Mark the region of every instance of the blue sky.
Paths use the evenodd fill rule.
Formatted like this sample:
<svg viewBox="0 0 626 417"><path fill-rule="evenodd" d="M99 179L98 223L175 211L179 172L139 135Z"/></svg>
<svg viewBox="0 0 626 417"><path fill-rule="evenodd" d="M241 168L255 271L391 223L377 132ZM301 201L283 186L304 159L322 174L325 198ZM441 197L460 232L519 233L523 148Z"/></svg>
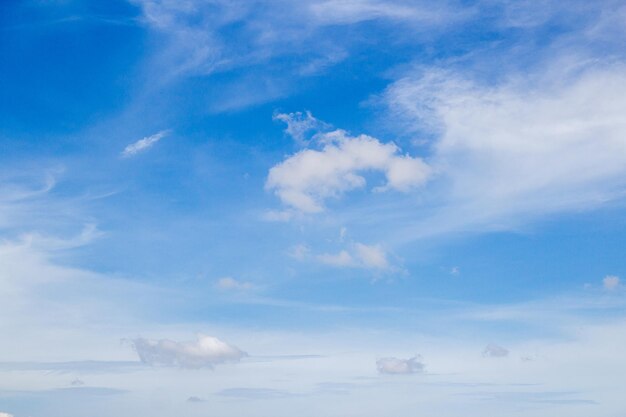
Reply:
<svg viewBox="0 0 626 417"><path fill-rule="evenodd" d="M2 2L0 15L0 296L0 417L109 416L321 416L616 416L624 410L626 304L625 291L626 204L626 4L621 1L497 1L307 0L303 1L141 0L18 0Z"/></svg>

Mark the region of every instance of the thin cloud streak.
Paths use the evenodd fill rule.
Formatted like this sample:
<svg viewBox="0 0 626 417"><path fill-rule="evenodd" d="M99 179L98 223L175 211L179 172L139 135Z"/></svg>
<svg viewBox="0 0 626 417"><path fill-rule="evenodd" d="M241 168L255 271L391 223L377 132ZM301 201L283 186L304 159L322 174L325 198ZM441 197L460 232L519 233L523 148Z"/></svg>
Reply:
<svg viewBox="0 0 626 417"><path fill-rule="evenodd" d="M152 147L158 142L165 137L170 134L170 130L164 130L157 133L139 140L126 146L122 152L121 157L125 158L129 158L146 151Z"/></svg>

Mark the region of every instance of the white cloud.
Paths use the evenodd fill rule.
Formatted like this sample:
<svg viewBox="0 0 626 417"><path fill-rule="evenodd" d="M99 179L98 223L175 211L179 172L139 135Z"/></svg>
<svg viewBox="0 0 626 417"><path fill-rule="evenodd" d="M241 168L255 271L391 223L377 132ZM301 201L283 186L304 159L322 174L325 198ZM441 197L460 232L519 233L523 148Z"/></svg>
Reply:
<svg viewBox="0 0 626 417"><path fill-rule="evenodd" d="M339 196L353 189L365 187L367 180L361 175L368 172L379 172L384 174L387 183L375 189L381 191L392 189L405 192L425 183L430 174L430 168L419 158L400 154L400 150L394 143L382 143L375 138L365 135L351 136L342 130L319 134L316 139L322 146L322 150L304 149L270 169L265 189L273 191L286 205L306 213L323 212L325 199Z"/></svg>
<svg viewBox="0 0 626 417"><path fill-rule="evenodd" d="M328 129L329 125L316 119L308 110L304 113L300 112L288 113L281 113L274 115L274 119L288 124L284 131L293 138L299 145L306 145L316 133L324 129Z"/></svg>
<svg viewBox="0 0 626 417"><path fill-rule="evenodd" d="M300 213L293 210L269 210L261 215L262 220L270 222L286 222L290 221L296 217L301 217Z"/></svg>
<svg viewBox="0 0 626 417"><path fill-rule="evenodd" d="M5 412L0 412L0 417L14 417L13 415Z"/></svg>
<svg viewBox="0 0 626 417"><path fill-rule="evenodd" d="M121 154L121 156L126 158L131 157L141 152L143 152L149 149L156 144L156 143L169 134L169 130L164 130L155 134L141 139L125 147Z"/></svg>
<svg viewBox="0 0 626 417"><path fill-rule="evenodd" d="M335 254L321 254L316 256L317 260L318 260L322 263L329 265L341 267L356 266L357 264L354 258L346 250L342 250Z"/></svg>
<svg viewBox="0 0 626 417"><path fill-rule="evenodd" d="M361 243L355 243L355 248L356 254L361 263L366 267L370 268L381 269L385 269L389 267L389 263L385 251L378 245L369 246Z"/></svg>
<svg viewBox="0 0 626 417"><path fill-rule="evenodd" d="M168 339L152 340L141 338L134 339L132 343L141 361L147 364L152 365L175 366L185 368L191 368L212 367L217 364L228 362L237 362L248 354L212 336L199 335L196 341L192 342L176 342Z"/></svg>
<svg viewBox="0 0 626 417"><path fill-rule="evenodd" d="M535 74L521 76L493 85L481 85L450 71L432 70L400 79L387 89L385 98L393 115L403 122L403 129L415 132L427 131L438 137L433 143L429 162L439 174L442 186L439 215L420 224L419 228L450 228L489 223L500 227L505 223L555 212L593 208L623 196L626 183L626 95L626 70L621 64L588 64L562 59Z"/></svg>
<svg viewBox="0 0 626 417"><path fill-rule="evenodd" d="M430 31L434 27L452 24L466 14L441 4L435 5L430 2L419 2L367 0L332 1L322 0L305 0L298 2L283 0L268 2L249 0L216 0L208 2L201 0L175 1L149 0L131 0L143 9L143 24L168 36L170 41L161 51L156 67L167 72L166 76L176 76L182 74L205 74L245 66L263 64L278 56L290 56L290 62L298 61L294 72L296 76L303 74L315 74L322 68L329 67L348 56L347 50L352 46L354 35L335 36L330 43L324 32L328 26L346 26L369 20L383 20L407 23L411 25L413 36ZM295 68L288 68L280 73L282 78ZM229 32L228 37L223 34L225 27Z"/></svg>
<svg viewBox="0 0 626 417"><path fill-rule="evenodd" d="M424 363L421 361L421 356L417 356L407 359L401 359L393 357L382 358L377 360L376 364L378 372L384 374L409 374L420 373L424 371L425 367Z"/></svg>
<svg viewBox="0 0 626 417"><path fill-rule="evenodd" d="M288 252L288 255L295 259L302 261L306 259L309 255L310 251L309 247L303 244L298 244L290 249Z"/></svg>
<svg viewBox="0 0 626 417"><path fill-rule="evenodd" d="M485 348L481 354L485 357L491 357L495 358L504 357L508 356L509 352L506 348L503 347L496 344L490 343Z"/></svg>
<svg viewBox="0 0 626 417"><path fill-rule="evenodd" d="M369 20L382 19L407 22L411 21L418 22L424 25L431 25L439 23L445 18L450 23L458 15L445 7L445 3L441 2L438 6L432 3L426 3L422 5L417 2L369 0L325 0L321 1L311 2L310 9L312 16L322 24L352 24Z"/></svg>
<svg viewBox="0 0 626 417"><path fill-rule="evenodd" d="M248 290L253 288L252 283L239 281L231 277L222 277L217 281L216 285L219 289L228 290Z"/></svg>
<svg viewBox="0 0 626 417"><path fill-rule="evenodd" d="M349 243L348 249L343 249L336 253L323 253L311 256L308 247L306 252L302 251L298 253L299 257L293 257L301 261L310 257L319 262L331 266L340 267L361 268L380 271L392 269L386 251L379 245L368 245L357 242Z"/></svg>
<svg viewBox="0 0 626 417"><path fill-rule="evenodd" d="M608 275L610 276L606 276L603 280L603 285L605 289L609 290L613 290L617 289L620 285L620 281L619 277L612 275Z"/></svg>

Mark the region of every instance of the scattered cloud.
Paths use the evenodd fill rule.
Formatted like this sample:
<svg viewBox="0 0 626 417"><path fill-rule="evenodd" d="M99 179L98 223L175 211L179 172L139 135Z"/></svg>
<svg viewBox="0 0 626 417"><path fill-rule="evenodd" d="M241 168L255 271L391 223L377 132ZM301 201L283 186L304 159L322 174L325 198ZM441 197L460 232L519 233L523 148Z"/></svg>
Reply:
<svg viewBox="0 0 626 417"><path fill-rule="evenodd" d="M607 275L603 280L603 285L606 290L614 290L620 287L620 278L616 276L612 275Z"/></svg>
<svg viewBox="0 0 626 417"><path fill-rule="evenodd" d="M422 361L421 355L406 359L401 359L393 357L382 358L377 360L376 364L378 372L382 374L407 374L422 373L425 369L425 365Z"/></svg>
<svg viewBox="0 0 626 417"><path fill-rule="evenodd" d="M456 266L450 269L450 274L454 276L456 276L460 275L460 268Z"/></svg>
<svg viewBox="0 0 626 417"><path fill-rule="evenodd" d="M204 402L205 400L199 397L195 396L190 396L186 401L190 403L197 403Z"/></svg>
<svg viewBox="0 0 626 417"><path fill-rule="evenodd" d="M196 341L192 342L176 342L168 339L152 340L141 338L134 339L132 343L141 361L150 365L175 366L185 368L199 368L206 367L210 368L217 364L228 362L237 362L248 354L214 337L199 335Z"/></svg>
<svg viewBox="0 0 626 417"><path fill-rule="evenodd" d="M400 150L394 143L382 143L377 139L367 135L351 136L341 129L317 135L316 142L322 145L320 150L307 148L293 155L270 169L266 185L266 189L274 192L285 205L305 213L316 213L324 210L324 201L330 198L336 198L349 191L365 187L366 181L362 174L378 172L384 175L386 183L373 189L377 191L393 190L407 192L425 183L430 176L431 168L419 158L400 154Z"/></svg>
<svg viewBox="0 0 626 417"><path fill-rule="evenodd" d="M313 254L307 245L298 245L292 248L289 252L290 256L300 261L313 260L323 264L338 267L361 268L380 271L389 270L393 268L388 258L388 254L381 245L368 245L357 242L352 242L348 244L346 249L342 249L335 253L323 253Z"/></svg>
<svg viewBox="0 0 626 417"><path fill-rule="evenodd" d="M358 242L354 244L354 245L357 258L363 266L367 268L378 269L386 269L389 267L389 263L387 259L387 255L380 245L366 245Z"/></svg>
<svg viewBox="0 0 626 417"><path fill-rule="evenodd" d="M127 145L120 155L125 158L134 156L142 152L146 151L156 144L156 143L169 134L169 130L164 130L155 134L141 139L131 144Z"/></svg>
<svg viewBox="0 0 626 417"><path fill-rule="evenodd" d="M293 247L288 251L288 255L293 258L297 260L302 261L306 259L309 255L310 253L310 249L307 245L303 244L298 244Z"/></svg>
<svg viewBox="0 0 626 417"><path fill-rule="evenodd" d="M0 412L0 417L14 417L13 415L5 412Z"/></svg>
<svg viewBox="0 0 626 417"><path fill-rule="evenodd" d="M508 356L509 352L506 348L505 348L496 344L490 343L485 348L482 353L482 357L499 358Z"/></svg>
<svg viewBox="0 0 626 417"><path fill-rule="evenodd" d="M321 131L330 129L329 125L313 117L310 111L306 111L305 113L300 112L288 113L279 113L274 115L274 120L278 120L287 124L285 132L295 140L299 145L304 146L308 144Z"/></svg>
<svg viewBox="0 0 626 417"><path fill-rule="evenodd" d="M85 385L84 381L83 381L80 379L77 378L73 380L70 383L71 386L81 386Z"/></svg>
<svg viewBox="0 0 626 417"><path fill-rule="evenodd" d="M323 264L340 267L348 267L357 266L357 262L352 256L352 255L345 250L341 250L341 251L335 254L329 254L325 253L316 256L316 259Z"/></svg>
<svg viewBox="0 0 626 417"><path fill-rule="evenodd" d="M296 217L302 216L301 214L293 210L269 210L262 214L262 219L269 222L286 222L290 221Z"/></svg>
<svg viewBox="0 0 626 417"><path fill-rule="evenodd" d="M245 282L239 281L231 277L223 277L218 280L216 284L217 288L224 290L249 290L255 287L249 282Z"/></svg>

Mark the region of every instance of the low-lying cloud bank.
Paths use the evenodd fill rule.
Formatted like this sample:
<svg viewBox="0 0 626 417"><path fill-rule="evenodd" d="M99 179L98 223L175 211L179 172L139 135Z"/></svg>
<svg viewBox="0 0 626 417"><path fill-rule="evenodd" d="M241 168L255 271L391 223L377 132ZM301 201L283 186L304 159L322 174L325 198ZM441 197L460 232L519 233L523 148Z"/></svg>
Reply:
<svg viewBox="0 0 626 417"><path fill-rule="evenodd" d="M390 357L378 359L376 362L378 372L382 374L411 374L424 372L425 368L425 364L421 360L420 355L406 359L402 359L394 357Z"/></svg>
<svg viewBox="0 0 626 417"><path fill-rule="evenodd" d="M142 362L150 365L171 366L185 368L212 368L214 365L229 362L237 362L247 355L247 353L212 336L199 335L196 341L192 342L176 342L168 339L152 340L141 338L134 339L132 342L133 346Z"/></svg>

